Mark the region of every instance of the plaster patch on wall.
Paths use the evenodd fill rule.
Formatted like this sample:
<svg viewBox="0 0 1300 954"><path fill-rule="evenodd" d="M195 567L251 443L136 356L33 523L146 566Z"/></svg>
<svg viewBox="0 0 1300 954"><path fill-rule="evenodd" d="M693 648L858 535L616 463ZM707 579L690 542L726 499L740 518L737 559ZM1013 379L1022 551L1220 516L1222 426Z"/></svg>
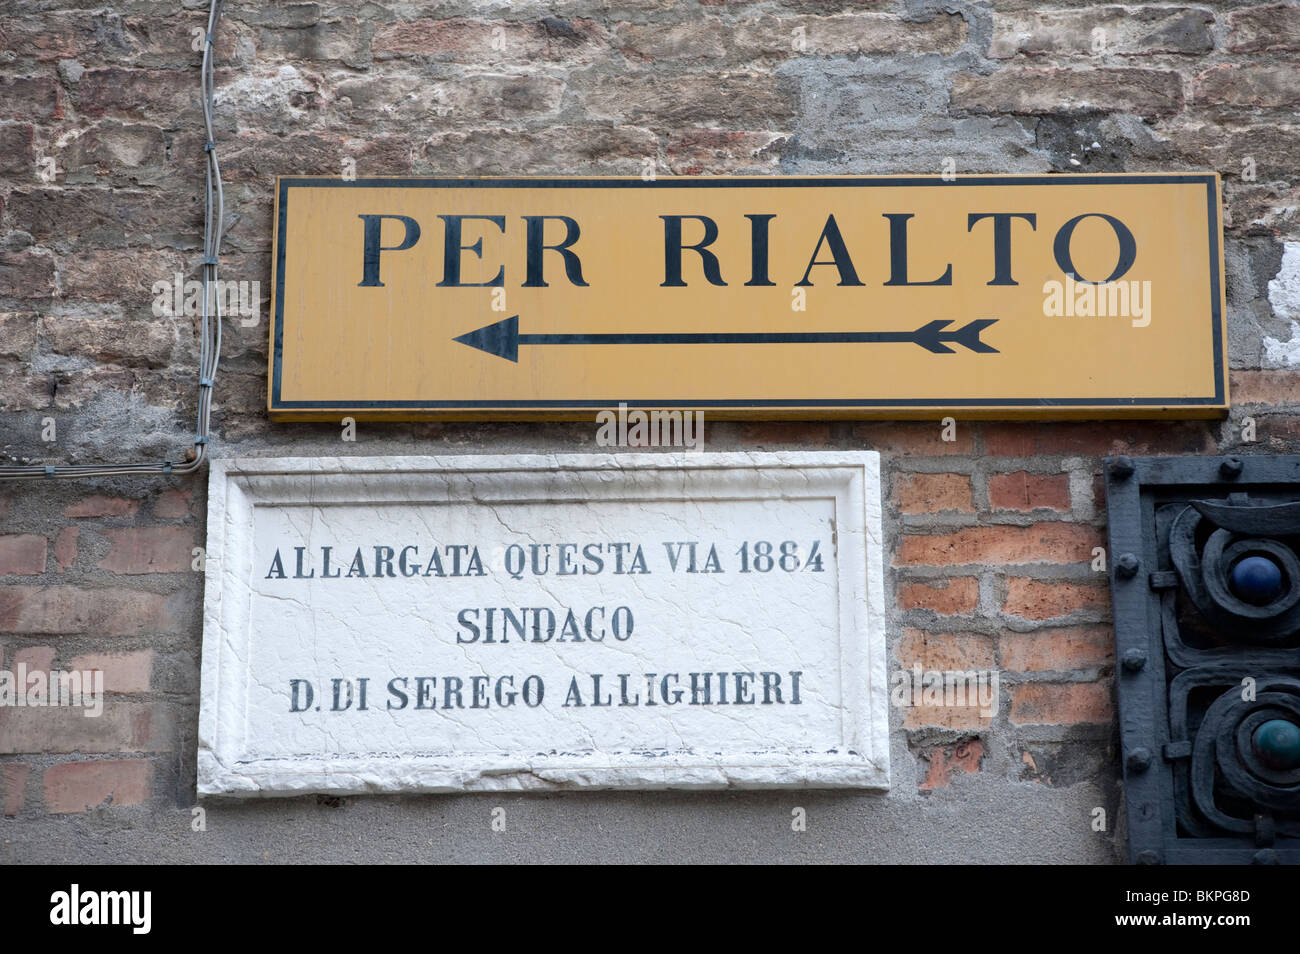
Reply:
<svg viewBox="0 0 1300 954"><path fill-rule="evenodd" d="M1285 341L1265 336L1263 337L1265 367L1300 367L1300 242L1289 242L1285 244L1281 266L1276 277L1270 280L1268 287L1269 300L1276 315L1290 322L1292 331L1290 339Z"/></svg>

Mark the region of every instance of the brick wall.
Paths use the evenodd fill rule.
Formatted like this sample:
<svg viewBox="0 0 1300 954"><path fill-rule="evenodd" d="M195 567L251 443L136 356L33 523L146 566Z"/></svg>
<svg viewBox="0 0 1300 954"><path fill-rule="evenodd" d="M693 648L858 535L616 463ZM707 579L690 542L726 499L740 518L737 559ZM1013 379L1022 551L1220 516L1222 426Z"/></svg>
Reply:
<svg viewBox="0 0 1300 954"><path fill-rule="evenodd" d="M102 668L110 696L104 718L0 708L0 857L44 861L49 840L76 830L91 857L198 859L447 857L603 857L933 860L1107 860L1121 857L1108 586L1092 562L1106 535L1099 459L1108 454L1278 453L1300 451L1300 211L1294 166L1300 153L1300 5L1116 5L833 0L523 2L492 8L450 0L436 4L228 3L219 38L217 137L230 211L222 277L269 286L273 176L288 173L429 174L640 174L648 158L661 173L938 173L950 157L958 173L1210 169L1224 175L1233 414L1227 422L967 423L946 442L937 423L709 424L709 449L879 449L885 457L892 666L999 670L1003 681L996 715L921 707L894 712L894 790L887 796L833 794L663 795L634 833L567 850L554 833L628 824L638 803L618 794L511 800L528 819L513 848L491 840L485 801L473 798L363 800L347 831L387 832L360 845L329 835L339 800L213 805L207 834L191 831L202 579L193 552L203 545L204 478L0 484L0 656L4 667ZM193 34L207 18L198 2L8 0L0 33L0 455L20 461L174 458L192 431L197 334L193 321L153 315L154 282L198 277L202 220L203 149ZM341 444L335 425L271 425L265 418L266 325L228 324L214 412L214 454L570 452L594 449L595 425L361 424L356 444ZM811 805L814 842L788 836L790 805ZM1112 817L1105 833L1089 828L1095 806Z"/></svg>

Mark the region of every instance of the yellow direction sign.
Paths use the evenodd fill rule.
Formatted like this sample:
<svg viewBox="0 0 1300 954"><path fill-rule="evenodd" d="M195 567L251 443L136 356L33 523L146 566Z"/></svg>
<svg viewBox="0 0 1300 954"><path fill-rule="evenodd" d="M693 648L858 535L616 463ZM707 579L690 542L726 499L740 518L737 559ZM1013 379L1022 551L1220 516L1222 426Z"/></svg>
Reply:
<svg viewBox="0 0 1300 954"><path fill-rule="evenodd" d="M624 402L631 407L704 410L718 417L807 418L1216 416L1228 408L1219 180L1215 174L912 177L345 179L285 177L278 180L269 410L277 419L468 419L583 418Z"/></svg>

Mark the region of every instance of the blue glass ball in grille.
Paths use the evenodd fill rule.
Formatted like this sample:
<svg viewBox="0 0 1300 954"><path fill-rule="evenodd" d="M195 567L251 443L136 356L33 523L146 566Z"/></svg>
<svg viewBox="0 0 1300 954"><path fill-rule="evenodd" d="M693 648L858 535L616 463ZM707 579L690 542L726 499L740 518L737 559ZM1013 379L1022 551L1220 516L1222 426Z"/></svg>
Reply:
<svg viewBox="0 0 1300 954"><path fill-rule="evenodd" d="M1284 586L1284 577L1281 567L1270 558L1254 555L1245 557L1234 565L1229 574L1229 584L1234 594L1243 601L1256 605L1264 605L1273 601L1282 594Z"/></svg>
<svg viewBox="0 0 1300 954"><path fill-rule="evenodd" d="M1300 767L1300 726L1283 719L1274 719L1260 724L1252 736L1252 746L1262 762L1272 769L1284 771Z"/></svg>

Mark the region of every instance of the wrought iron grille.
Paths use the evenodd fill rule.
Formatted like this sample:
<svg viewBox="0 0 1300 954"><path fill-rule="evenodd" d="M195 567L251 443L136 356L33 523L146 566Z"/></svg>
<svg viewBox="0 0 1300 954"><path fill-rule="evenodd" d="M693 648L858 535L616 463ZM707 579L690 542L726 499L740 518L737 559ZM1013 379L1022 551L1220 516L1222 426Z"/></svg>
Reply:
<svg viewBox="0 0 1300 954"><path fill-rule="evenodd" d="M1106 460L1111 579L1115 625L1119 721L1130 857L1138 864L1300 863L1300 457L1120 458Z"/></svg>

